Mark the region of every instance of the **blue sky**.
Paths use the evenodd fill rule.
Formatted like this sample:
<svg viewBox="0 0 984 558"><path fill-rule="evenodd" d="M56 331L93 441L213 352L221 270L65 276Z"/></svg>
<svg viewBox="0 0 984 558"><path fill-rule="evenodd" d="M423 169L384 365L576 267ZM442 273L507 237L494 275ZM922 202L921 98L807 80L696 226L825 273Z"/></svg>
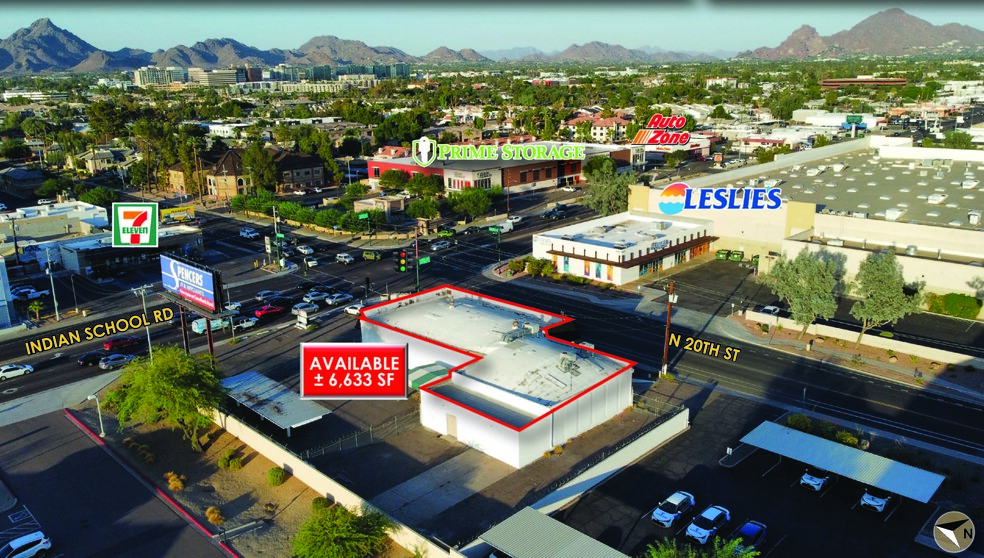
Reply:
<svg viewBox="0 0 984 558"><path fill-rule="evenodd" d="M897 6L936 25L957 22L984 30L984 8L969 3L898 3L826 1L801 7L778 1L764 3L721 0L640 0L629 2L592 1L576 3L555 0L503 3L481 0L477 2L392 3L354 2L309 3L191 2L154 2L64 3L43 1L14 3L0 1L0 39L44 16L96 47L106 50L128 47L154 50L211 38L229 37L258 48L296 48L313 36L328 35L362 41L371 46L393 46L418 57L440 46L481 50L531 46L547 51L560 50L574 43L600 41L634 48L645 45L678 51L748 50L762 46L776 46L800 25L810 24L824 36L838 32L881 10Z"/></svg>

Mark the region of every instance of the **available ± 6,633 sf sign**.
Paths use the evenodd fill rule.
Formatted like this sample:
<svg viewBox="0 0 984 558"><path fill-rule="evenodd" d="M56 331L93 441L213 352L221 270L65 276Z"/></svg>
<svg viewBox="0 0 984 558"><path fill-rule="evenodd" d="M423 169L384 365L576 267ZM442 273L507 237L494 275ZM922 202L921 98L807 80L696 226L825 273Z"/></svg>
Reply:
<svg viewBox="0 0 984 558"><path fill-rule="evenodd" d="M301 347L301 379L300 394L302 399L406 399L408 383L407 376L407 346L402 344L344 343L302 343Z"/></svg>

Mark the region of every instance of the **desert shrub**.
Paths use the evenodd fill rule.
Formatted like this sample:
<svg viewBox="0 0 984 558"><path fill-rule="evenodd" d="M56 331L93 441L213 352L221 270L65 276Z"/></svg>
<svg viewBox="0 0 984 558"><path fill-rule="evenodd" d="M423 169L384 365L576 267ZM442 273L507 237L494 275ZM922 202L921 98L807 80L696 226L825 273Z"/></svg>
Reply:
<svg viewBox="0 0 984 558"><path fill-rule="evenodd" d="M121 387L108 391L107 393L100 403L103 410L111 413L117 413L121 404L125 397L125 388Z"/></svg>
<svg viewBox="0 0 984 558"><path fill-rule="evenodd" d="M130 449L132 449L137 446L139 445L134 439L130 437L127 437L122 440L122 444L126 447Z"/></svg>
<svg viewBox="0 0 984 558"><path fill-rule="evenodd" d="M213 506L214 507L209 507L206 511L206 517L209 522L214 525L219 526L225 523L225 519L219 509Z"/></svg>
<svg viewBox="0 0 984 558"><path fill-rule="evenodd" d="M928 310L931 312L968 319L975 319L980 312L983 302L973 296L957 293L949 293L942 296L930 294L928 301Z"/></svg>
<svg viewBox="0 0 984 558"><path fill-rule="evenodd" d="M286 479L286 472L283 468L279 467L274 467L267 470L267 480L269 485L274 487L282 485Z"/></svg>
<svg viewBox="0 0 984 558"><path fill-rule="evenodd" d="M887 355L888 356L890 357L895 356L895 352L892 350L890 349L886 351Z"/></svg>
<svg viewBox="0 0 984 558"><path fill-rule="evenodd" d="M242 458L234 458L229 460L228 465L228 469L231 471L238 471L242 469L244 465Z"/></svg>
<svg viewBox="0 0 984 558"><path fill-rule="evenodd" d="M853 447L856 447L858 443L858 438L851 433L847 431L841 430L836 433L835 437L836 441L845 445Z"/></svg>
<svg viewBox="0 0 984 558"><path fill-rule="evenodd" d="M956 370L956 365L951 363L950 363L946 365L946 370L951 372Z"/></svg>
<svg viewBox="0 0 984 558"><path fill-rule="evenodd" d="M768 333L769 331L769 325L767 324L759 324L760 330L764 333Z"/></svg>
<svg viewBox="0 0 984 558"><path fill-rule="evenodd" d="M786 423L787 427L807 433L810 433L812 428L812 422L810 418L804 414L794 414L787 418Z"/></svg>
<svg viewBox="0 0 984 558"><path fill-rule="evenodd" d="M172 472L167 472L169 473L165 473L164 478L167 480L169 489L176 492L184 489L185 487L184 482L188 479L183 475L179 475Z"/></svg>
<svg viewBox="0 0 984 558"><path fill-rule="evenodd" d="M835 440L836 435L837 431L837 427L833 423L826 421L820 421L817 426L815 434L823 438L830 440Z"/></svg>
<svg viewBox="0 0 984 558"><path fill-rule="evenodd" d="M885 338L893 338L894 336L895 335L891 332L887 331L883 331L879 333L879 336Z"/></svg>
<svg viewBox="0 0 984 558"><path fill-rule="evenodd" d="M915 355L910 355L909 357L910 361L912 364L916 364L918 361L918 357Z"/></svg>
<svg viewBox="0 0 984 558"><path fill-rule="evenodd" d="M559 445L553 448L553 453L559 455L563 452L563 447Z"/></svg>
<svg viewBox="0 0 984 558"><path fill-rule="evenodd" d="M229 468L229 463L235 454L236 450L234 449L226 449L222 456L217 460L217 464L220 469L225 469Z"/></svg>
<svg viewBox="0 0 984 558"><path fill-rule="evenodd" d="M549 458L554 454L550 451L545 451L543 455L544 458Z"/></svg>
<svg viewBox="0 0 984 558"><path fill-rule="evenodd" d="M516 259L512 260L508 263L508 270L515 273L519 273L525 270L526 264L527 262L525 258L520 259Z"/></svg>
<svg viewBox="0 0 984 558"><path fill-rule="evenodd" d="M311 504L312 512L315 513L322 511L329 508L333 505L331 501L324 497L317 497L312 500Z"/></svg>

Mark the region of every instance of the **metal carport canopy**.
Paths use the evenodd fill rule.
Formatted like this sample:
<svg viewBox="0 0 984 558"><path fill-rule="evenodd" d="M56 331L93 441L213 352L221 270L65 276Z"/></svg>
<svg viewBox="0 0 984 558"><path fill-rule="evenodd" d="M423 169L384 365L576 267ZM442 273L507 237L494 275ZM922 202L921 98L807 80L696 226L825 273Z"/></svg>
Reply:
<svg viewBox="0 0 984 558"><path fill-rule="evenodd" d="M629 558L628 556L566 525L531 508L527 507L492 528L480 537L487 543L514 558Z"/></svg>
<svg viewBox="0 0 984 558"><path fill-rule="evenodd" d="M279 427L286 430L289 437L292 429L315 421L332 412L314 401L301 399L298 393L256 371L249 371L222 380L221 384L228 389L229 396L239 403L248 407Z"/></svg>
<svg viewBox="0 0 984 558"><path fill-rule="evenodd" d="M771 422L764 422L742 438L741 442L799 461L886 491L900 496L927 503L939 488L945 476L927 471Z"/></svg>

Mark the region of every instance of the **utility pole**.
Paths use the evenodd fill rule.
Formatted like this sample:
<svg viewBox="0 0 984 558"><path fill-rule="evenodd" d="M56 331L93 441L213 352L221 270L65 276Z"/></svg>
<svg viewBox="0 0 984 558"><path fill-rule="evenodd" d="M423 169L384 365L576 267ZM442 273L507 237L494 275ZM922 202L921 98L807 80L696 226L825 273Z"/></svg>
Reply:
<svg viewBox="0 0 984 558"><path fill-rule="evenodd" d="M56 314L56 321L60 321L60 316L58 308L58 304L56 295L55 290L54 277L52 273L52 268L51 261L49 253L50 252L48 247L45 248L46 258L46 265L47 267L46 272L49 276L51 283L51 294L54 302L54 306Z"/></svg>
<svg viewBox="0 0 984 558"><path fill-rule="evenodd" d="M677 295L674 294L674 282L670 282L668 297L665 334L663 361L660 376L661 377L665 376L668 371L668 355L669 349L671 316L672 310L672 306L677 300Z"/></svg>
<svg viewBox="0 0 984 558"><path fill-rule="evenodd" d="M142 298L144 313L148 346L148 351L151 363L153 363L153 355L151 343L151 338L149 328L149 323L145 297L147 289L152 289L153 285L144 285L144 286L137 288L131 290L135 295Z"/></svg>
<svg viewBox="0 0 984 558"><path fill-rule="evenodd" d="M420 232L418 227L415 233L415 260L414 264L416 275L416 292L419 292L420 288L419 267L420 267L419 260L419 240ZM419 228L419 222L418 225Z"/></svg>
<svg viewBox="0 0 984 558"><path fill-rule="evenodd" d="M273 205L273 217L274 223L275 239L277 266L278 271L282 270L281 269L281 241L278 224L277 207Z"/></svg>

